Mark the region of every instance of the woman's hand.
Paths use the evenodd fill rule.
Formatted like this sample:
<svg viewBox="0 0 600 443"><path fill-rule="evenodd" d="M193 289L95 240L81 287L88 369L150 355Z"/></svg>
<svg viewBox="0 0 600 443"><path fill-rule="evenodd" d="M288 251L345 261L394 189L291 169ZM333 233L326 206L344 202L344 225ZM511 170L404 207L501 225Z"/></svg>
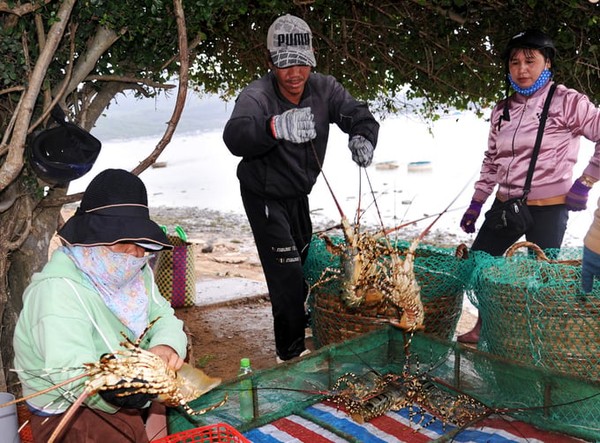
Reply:
<svg viewBox="0 0 600 443"><path fill-rule="evenodd" d="M466 211L461 220L460 225L461 229L465 232L470 234L475 232L475 223L480 214L482 207L482 203L475 200L472 200L469 207Z"/></svg>
<svg viewBox="0 0 600 443"><path fill-rule="evenodd" d="M566 206L568 210L573 211L581 211L587 209L587 203L589 192L594 182L590 180L583 176L575 181L566 196Z"/></svg>
<svg viewBox="0 0 600 443"><path fill-rule="evenodd" d="M171 369L176 371L180 369L184 364L184 360L176 353L174 349L167 345L158 345L148 349L148 351L153 353L161 358L167 365Z"/></svg>

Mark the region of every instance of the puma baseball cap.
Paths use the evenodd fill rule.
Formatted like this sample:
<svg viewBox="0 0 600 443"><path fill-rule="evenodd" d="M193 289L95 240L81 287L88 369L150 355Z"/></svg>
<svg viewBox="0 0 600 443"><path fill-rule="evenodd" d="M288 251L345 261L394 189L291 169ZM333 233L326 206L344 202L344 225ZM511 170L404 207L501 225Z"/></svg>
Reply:
<svg viewBox="0 0 600 443"><path fill-rule="evenodd" d="M276 19L269 28L267 38L267 49L269 50L273 64L279 68L285 68L298 65L315 67L316 65L312 43L312 33L307 23L298 17L287 14Z"/></svg>

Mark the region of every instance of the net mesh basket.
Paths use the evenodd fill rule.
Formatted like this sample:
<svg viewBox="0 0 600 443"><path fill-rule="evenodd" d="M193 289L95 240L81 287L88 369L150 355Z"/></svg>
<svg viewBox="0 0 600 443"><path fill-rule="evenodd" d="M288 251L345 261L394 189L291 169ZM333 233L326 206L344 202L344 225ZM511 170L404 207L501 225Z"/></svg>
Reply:
<svg viewBox="0 0 600 443"><path fill-rule="evenodd" d="M348 307L341 296L341 284L344 277L339 256L329 251L324 240L318 237L313 237L304 269L305 276L312 288L309 298L309 304L311 311L313 337L316 345L321 346L340 342L379 328L391 321L399 321L402 311L384 299L374 304L364 303L359 308ZM456 248L446 248L424 245L417 248L414 264L415 277L421 288L420 294L425 313L424 324L425 333L448 339L452 337L462 310L463 296L470 277L472 267L465 245L460 245ZM403 258L410 245L408 241L394 241L393 245ZM345 244L342 236L332 236L331 241L335 244Z"/></svg>
<svg viewBox="0 0 600 443"><path fill-rule="evenodd" d="M514 361L600 382L600 298L597 290L583 295L581 288L581 248L542 251L538 246L530 242L520 242L509 248L504 257L493 257L483 253L474 253L476 265L470 299L478 307L482 321L482 329L478 348Z"/></svg>

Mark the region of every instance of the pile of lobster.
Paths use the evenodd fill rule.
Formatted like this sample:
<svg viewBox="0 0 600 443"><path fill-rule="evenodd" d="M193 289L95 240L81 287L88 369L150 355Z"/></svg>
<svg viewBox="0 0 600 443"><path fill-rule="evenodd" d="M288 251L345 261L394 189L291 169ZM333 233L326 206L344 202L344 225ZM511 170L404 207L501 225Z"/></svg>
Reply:
<svg viewBox="0 0 600 443"><path fill-rule="evenodd" d="M419 426L425 428L436 420L442 421L443 427L448 423L461 428L489 416L495 411L472 397L458 393L451 389L443 389L441 384L436 382L425 372L412 374L408 369L408 363L401 374L389 374L381 375L373 371L369 371L359 376L353 373L347 373L339 377L333 389L333 394L328 398L334 403L344 410L358 423L363 423L382 415L389 411L397 411L407 407L409 411L409 418L412 422L417 415L421 416L420 420L414 422ZM431 418L426 422L424 413L430 414Z"/></svg>
<svg viewBox="0 0 600 443"><path fill-rule="evenodd" d="M339 256L341 264L340 269L325 269L322 275L312 287L317 287L332 279L338 279L341 289L340 296L345 305L350 308L358 308L364 305L376 305L380 303L387 303L396 308L399 314L399 319L391 323L410 332L423 328L424 312L420 294L420 288L414 273L414 256L421 237L413 241L409 249L404 253L397 249L385 234L371 234L367 232L360 232L358 224L352 227L344 216L341 224L345 242L335 245L328 236L322 235L329 252Z"/></svg>

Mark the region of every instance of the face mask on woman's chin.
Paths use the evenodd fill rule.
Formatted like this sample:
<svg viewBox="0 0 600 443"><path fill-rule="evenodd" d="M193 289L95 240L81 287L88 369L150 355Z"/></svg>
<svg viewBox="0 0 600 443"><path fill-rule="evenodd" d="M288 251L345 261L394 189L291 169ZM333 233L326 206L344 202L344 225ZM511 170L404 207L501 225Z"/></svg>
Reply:
<svg viewBox="0 0 600 443"><path fill-rule="evenodd" d="M514 90L520 94L527 96L529 96L546 85L552 76L552 72L546 68L542 72L534 84L527 88L522 88L513 80L511 75L508 73L508 78L511 85Z"/></svg>

